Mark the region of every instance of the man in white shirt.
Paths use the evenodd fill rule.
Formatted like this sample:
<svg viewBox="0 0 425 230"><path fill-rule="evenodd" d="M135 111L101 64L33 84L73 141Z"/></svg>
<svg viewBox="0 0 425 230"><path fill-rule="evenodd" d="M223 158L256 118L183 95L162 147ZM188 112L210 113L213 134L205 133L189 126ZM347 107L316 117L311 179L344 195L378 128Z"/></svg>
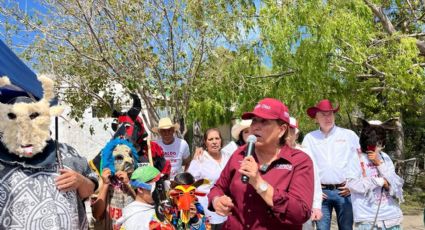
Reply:
<svg viewBox="0 0 425 230"><path fill-rule="evenodd" d="M300 133L299 126L297 121L295 117L290 117L289 130L289 134L286 140L287 145L300 150L307 154L311 159L313 163L314 177L314 189L312 209L310 220L303 224L303 230L309 230L314 229L314 223L311 221L319 221L322 217L322 213L321 209L322 205L322 191L319 174L316 161L312 153L308 149L303 147L299 144L297 142Z"/></svg>
<svg viewBox="0 0 425 230"><path fill-rule="evenodd" d="M152 130L157 133L162 137L156 142L163 148L165 158L171 162L171 168L170 179L172 179L179 173L184 171L183 167L186 168L190 161L190 152L189 147L186 141L174 135L175 131L179 129L179 124L173 124L170 118L166 117L159 120L158 127L154 127Z"/></svg>
<svg viewBox="0 0 425 230"><path fill-rule="evenodd" d="M303 141L302 145L310 151L316 160L323 192L322 212L324 217L317 224L318 229L329 230L331 223L332 210L335 209L337 217L338 227L341 230L349 230L353 229L353 215L350 192L346 186L347 176L347 169L353 164L360 164L357 156L357 152L359 148L359 138L353 131L339 127L335 125L335 113L339 110L339 106L334 108L329 100L325 99L320 101L317 105L308 109L307 114L319 124L319 129L311 132L306 135Z"/></svg>

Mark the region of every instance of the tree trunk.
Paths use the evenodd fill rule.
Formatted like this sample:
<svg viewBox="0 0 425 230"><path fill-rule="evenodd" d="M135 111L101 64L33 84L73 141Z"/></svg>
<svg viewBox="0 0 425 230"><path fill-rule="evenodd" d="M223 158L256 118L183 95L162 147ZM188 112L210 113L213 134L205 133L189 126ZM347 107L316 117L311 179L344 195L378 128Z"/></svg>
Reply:
<svg viewBox="0 0 425 230"><path fill-rule="evenodd" d="M193 136L192 145L192 149L195 149L197 147L202 147L203 139L203 134L201 130L201 126L199 122L197 120L193 125Z"/></svg>
<svg viewBox="0 0 425 230"><path fill-rule="evenodd" d="M397 128L395 134L395 138L396 146L394 153L394 157L399 160L403 160L405 158L404 151L404 132L402 123L402 119L401 115L399 119L396 123Z"/></svg>

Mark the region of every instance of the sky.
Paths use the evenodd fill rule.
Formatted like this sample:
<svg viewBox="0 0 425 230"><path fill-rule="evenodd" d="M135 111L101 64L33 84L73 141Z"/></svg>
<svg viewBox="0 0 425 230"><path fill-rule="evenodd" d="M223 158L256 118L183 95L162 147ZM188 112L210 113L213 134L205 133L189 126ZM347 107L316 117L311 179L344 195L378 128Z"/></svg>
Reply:
<svg viewBox="0 0 425 230"><path fill-rule="evenodd" d="M31 43L32 39L37 33L31 33L25 32L20 34L25 34L25 36L11 34L7 35L4 25L5 22L8 22L13 25L14 23L4 17L0 16L0 39L4 42L17 54L19 54L27 44ZM25 12L30 14L32 10L37 9L35 10L43 11L42 5L36 0L6 0L4 4L0 5L0 7L10 7L11 4L19 4L19 7ZM30 68L34 71L33 64L34 63L22 60Z"/></svg>
<svg viewBox="0 0 425 230"><path fill-rule="evenodd" d="M4 41L15 53L19 54L24 48L28 44L32 42L32 38L36 36L36 33L32 33L24 32L20 34L25 34L25 36L15 36L10 34L6 35L5 27L4 29L3 24L7 19L0 16L0 39ZM34 10L47 12L38 0L4 0L7 2L0 6L1 7L9 7L14 4L19 4L19 7L25 12L29 14ZM252 41L258 40L260 32L258 28L253 28L255 29L244 35L247 39L247 42ZM267 67L271 67L272 63L271 58L265 55L263 58L263 62ZM259 0L255 0L254 4L256 5L257 9L257 13L259 13L259 9L261 4ZM28 61L22 60L33 70L34 62ZM233 50L235 49L235 47L231 47L227 42L227 46L223 40L223 45L227 48Z"/></svg>

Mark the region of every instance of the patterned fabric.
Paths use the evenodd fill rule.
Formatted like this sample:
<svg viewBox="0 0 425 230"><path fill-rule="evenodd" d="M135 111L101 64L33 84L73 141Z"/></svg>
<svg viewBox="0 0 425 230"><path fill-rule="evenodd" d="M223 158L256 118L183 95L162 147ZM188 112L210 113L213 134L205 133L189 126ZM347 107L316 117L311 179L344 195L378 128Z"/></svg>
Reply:
<svg viewBox="0 0 425 230"><path fill-rule="evenodd" d="M61 192L56 189L54 178L59 175L56 161L55 148L55 142L50 140L42 153L37 154L38 159L21 159L12 157L0 142L0 229L31 229L44 230L67 229L88 229L88 224L84 205L82 201L78 196L76 192ZM97 185L97 176L89 168L86 159L78 155L75 149L65 144L59 144L59 151L61 154L64 167L75 171L90 179Z"/></svg>
<svg viewBox="0 0 425 230"><path fill-rule="evenodd" d="M123 184L120 186L109 186L108 190L108 194L106 200L106 206L105 217L100 221L95 221L95 230L119 230L121 225L117 223L117 220L122 217L123 208L125 207L134 201L134 199L131 195L130 191Z"/></svg>
<svg viewBox="0 0 425 230"><path fill-rule="evenodd" d="M190 219L189 223L185 224L182 222L178 212L174 212L174 210L171 214L171 218L170 223L166 223L162 222L158 219L156 215L155 214L149 224L149 229L152 230L203 230L210 229L210 227L206 217L205 217L203 208L200 203L195 203L195 206L197 210L197 214L192 218Z"/></svg>
<svg viewBox="0 0 425 230"><path fill-rule="evenodd" d="M402 187L404 182L395 172L394 166L389 156L386 153L382 152L377 156L383 161L379 166L375 166L368 158L368 155L364 153L359 154L360 161L364 163L365 177L362 176L360 166L359 164L357 168L346 169L351 171L352 177L349 178L347 185L351 192L351 198L353 206L354 218L354 222L359 223L373 223L379 205L378 221L384 221L386 227L389 227L400 224L403 215L398 202L403 200L403 191ZM385 188L382 192L382 188L385 178L390 186L388 191Z"/></svg>

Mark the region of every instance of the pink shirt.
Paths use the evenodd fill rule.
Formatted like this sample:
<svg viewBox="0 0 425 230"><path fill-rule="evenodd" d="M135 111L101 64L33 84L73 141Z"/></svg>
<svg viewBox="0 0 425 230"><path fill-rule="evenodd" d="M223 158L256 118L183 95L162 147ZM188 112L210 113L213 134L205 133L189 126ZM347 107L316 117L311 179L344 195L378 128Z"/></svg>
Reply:
<svg viewBox="0 0 425 230"><path fill-rule="evenodd" d="M213 198L225 194L231 198L235 206L222 229L240 230L238 229L302 229L302 224L310 218L314 187L313 182L314 178L312 161L305 153L299 150L291 148L285 145L281 149L279 156L276 160L271 163L265 173L261 173L262 178L266 181L274 188L273 203L273 207L268 206L264 200L257 193L255 188L249 184L243 184L241 181L241 174L237 171L240 167L240 163L244 157L244 152L245 146L240 147L232 156L208 196L210 209L213 209L211 203Z"/></svg>

